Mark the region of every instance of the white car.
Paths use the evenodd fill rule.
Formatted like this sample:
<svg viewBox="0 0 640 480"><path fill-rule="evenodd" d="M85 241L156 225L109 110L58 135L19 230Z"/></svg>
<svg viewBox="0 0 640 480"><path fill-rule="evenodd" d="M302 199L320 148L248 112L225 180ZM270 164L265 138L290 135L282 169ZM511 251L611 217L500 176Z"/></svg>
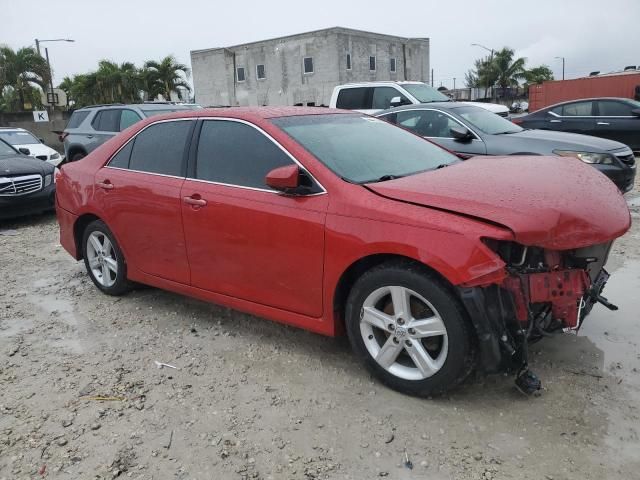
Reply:
<svg viewBox="0 0 640 480"><path fill-rule="evenodd" d="M37 139L32 133L25 129L9 127L11 128L2 127L0 130L0 138L11 145L16 149L26 149L29 151L28 155L46 161L54 166L58 166L63 161L63 157L58 152L44 144L41 140Z"/></svg>
<svg viewBox="0 0 640 480"><path fill-rule="evenodd" d="M386 109L402 105L419 104L434 102L452 101L449 97L423 82L409 81L378 81L347 84L336 86L333 91L330 102L330 108L337 108L351 110L356 110L363 113L374 114ZM479 102L459 102L468 103L485 109L504 117L509 117L509 108L499 104Z"/></svg>

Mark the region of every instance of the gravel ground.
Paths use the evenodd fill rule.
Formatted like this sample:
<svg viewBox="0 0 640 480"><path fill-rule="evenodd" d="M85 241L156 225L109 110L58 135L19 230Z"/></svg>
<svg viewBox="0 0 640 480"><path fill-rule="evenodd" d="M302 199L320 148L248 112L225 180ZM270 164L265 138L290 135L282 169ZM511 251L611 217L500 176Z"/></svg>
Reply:
<svg viewBox="0 0 640 480"><path fill-rule="evenodd" d="M561 335L532 346L533 367L546 388L539 398L526 398L515 391L511 377L475 377L448 397L424 400L403 396L380 385L353 359L346 339L326 338L163 291L144 287L120 299L102 295L90 282L81 263L77 263L58 245L56 217L44 215L0 225L0 274L0 479L50 478L79 479L131 478L138 479L359 479L627 479L640 478L640 356L637 314L640 309L640 228L634 227L615 247L609 264L614 273L606 294L622 310L612 313L597 305L580 335ZM633 212L640 208L640 196L630 195ZM157 368L156 360L178 368Z"/></svg>

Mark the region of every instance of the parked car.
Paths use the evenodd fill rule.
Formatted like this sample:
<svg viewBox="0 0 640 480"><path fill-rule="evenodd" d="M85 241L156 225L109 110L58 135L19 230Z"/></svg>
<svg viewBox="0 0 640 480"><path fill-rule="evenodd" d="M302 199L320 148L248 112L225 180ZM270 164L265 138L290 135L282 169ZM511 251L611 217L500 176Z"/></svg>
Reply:
<svg viewBox="0 0 640 480"><path fill-rule="evenodd" d="M611 181L575 158L559 163L555 157L494 157L461 161L452 153L399 127L363 114L321 108L271 107L211 109L146 119L81 161L64 165L57 179L57 206L61 244L77 260L83 259L89 276L98 289L109 295L122 295L134 281L207 300L329 336L346 331L355 353L376 376L395 389L415 395L437 394L460 383L475 365L489 371L517 368L519 385L529 392L538 386L526 368L526 343L562 328L575 329L597 300L609 275L603 268L613 241L630 229L630 215L624 199Z"/></svg>
<svg viewBox="0 0 640 480"><path fill-rule="evenodd" d="M369 114L374 114L392 107L433 102L454 102L449 97L423 82L405 81L380 81L378 82L369 82L340 85L334 88L330 101L330 108L354 110ZM509 109L504 105L482 102L456 102L460 104L471 104L490 111L504 117L509 117Z"/></svg>
<svg viewBox="0 0 640 480"><path fill-rule="evenodd" d="M22 128L4 127L0 127L0 139L11 145L16 149L25 149L29 150L29 155L38 159L46 161L54 166L58 166L64 159L58 152L44 144L43 140L38 138L32 133L27 130Z"/></svg>
<svg viewBox="0 0 640 480"><path fill-rule="evenodd" d="M406 106L384 111L375 115L389 122L406 128L466 158L477 155L554 155L577 158L593 166L612 180L623 193L633 188L636 171L635 158L630 148L619 142L590 136L571 133L539 130L526 130L515 124L492 113L474 106L448 102Z"/></svg>
<svg viewBox="0 0 640 480"><path fill-rule="evenodd" d="M59 137L64 144L65 157L70 161L76 161L84 157L106 141L132 125L143 119L151 116L186 110L200 109L200 105L192 104L179 104L171 102L154 102L139 104L119 104L99 105L84 107L73 112L65 129Z"/></svg>
<svg viewBox="0 0 640 480"><path fill-rule="evenodd" d="M55 182L54 173L57 168L45 161L33 158L26 154L20 152L11 145L0 139L0 219L8 219L30 214L40 213L54 208L55 202Z"/></svg>
<svg viewBox="0 0 640 480"><path fill-rule="evenodd" d="M513 121L524 128L533 129L541 129L580 133L614 140L629 146L634 152L640 152L640 102L625 98L591 98L556 104L518 118Z"/></svg>

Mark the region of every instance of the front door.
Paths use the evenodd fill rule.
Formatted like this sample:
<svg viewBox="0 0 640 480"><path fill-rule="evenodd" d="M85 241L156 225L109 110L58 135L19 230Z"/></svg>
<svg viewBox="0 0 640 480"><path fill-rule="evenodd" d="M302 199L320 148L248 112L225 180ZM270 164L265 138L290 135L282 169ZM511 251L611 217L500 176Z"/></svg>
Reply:
<svg viewBox="0 0 640 480"><path fill-rule="evenodd" d="M186 167L186 149L195 121L189 120L159 122L147 127L125 145L110 161L107 166L99 170L95 176L95 198L102 210L108 225L117 237L129 265L145 273L184 284L189 284L190 278L183 231L181 193Z"/></svg>
<svg viewBox="0 0 640 480"><path fill-rule="evenodd" d="M278 145L260 130L243 122L228 120L204 120L200 129L195 165L182 188L182 207L186 242L193 286L234 297L314 317L322 316L322 287L324 248L324 228L328 197L318 185L316 194L296 197L283 195L272 190L264 184L265 175L274 168L294 163L291 157Z"/></svg>
<svg viewBox="0 0 640 480"><path fill-rule="evenodd" d="M610 99L612 100L601 100L597 101L598 109L598 115L596 119L596 135L600 137L607 138L626 144L635 150L640 148L640 117L633 115L634 106L629 103Z"/></svg>

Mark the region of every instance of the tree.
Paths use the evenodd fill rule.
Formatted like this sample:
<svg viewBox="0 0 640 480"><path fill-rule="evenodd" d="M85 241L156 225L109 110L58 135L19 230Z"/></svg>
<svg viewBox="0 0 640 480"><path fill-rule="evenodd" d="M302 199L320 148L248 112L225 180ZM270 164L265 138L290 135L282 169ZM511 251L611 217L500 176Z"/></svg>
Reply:
<svg viewBox="0 0 640 480"><path fill-rule="evenodd" d="M487 92L489 88L493 87L497 79L494 65L490 57L485 57L476 60L474 63L474 69L468 71L465 77L466 82L468 87L473 88L478 88L485 87L485 97L487 96Z"/></svg>
<svg viewBox="0 0 640 480"><path fill-rule="evenodd" d="M12 89L17 97L12 103L17 106L17 110L23 110L26 99L33 103L35 98L39 98L39 94L36 96L33 90L36 85L44 90L49 80L49 71L47 63L45 59L36 53L34 49L30 47L20 49L16 51L7 46L2 46L0 49L0 93L6 93L9 86Z"/></svg>
<svg viewBox="0 0 640 480"><path fill-rule="evenodd" d="M503 89L503 91L510 87L518 86L520 80L525 78L525 69L526 59L521 57L514 60L514 50L506 47L495 53L493 60L493 68L495 72L496 84Z"/></svg>
<svg viewBox="0 0 640 480"><path fill-rule="evenodd" d="M147 88L147 92L158 91L158 89L165 99L170 101L172 92L177 93L179 98L182 99L182 93L180 88L191 91L190 85L185 81L190 71L187 66L176 61L175 57L169 55L159 62L153 61L147 61L144 66L146 71Z"/></svg>
<svg viewBox="0 0 640 480"><path fill-rule="evenodd" d="M542 65L525 71L525 79L528 84L541 84L545 81L553 80L554 78L552 70L546 65Z"/></svg>

